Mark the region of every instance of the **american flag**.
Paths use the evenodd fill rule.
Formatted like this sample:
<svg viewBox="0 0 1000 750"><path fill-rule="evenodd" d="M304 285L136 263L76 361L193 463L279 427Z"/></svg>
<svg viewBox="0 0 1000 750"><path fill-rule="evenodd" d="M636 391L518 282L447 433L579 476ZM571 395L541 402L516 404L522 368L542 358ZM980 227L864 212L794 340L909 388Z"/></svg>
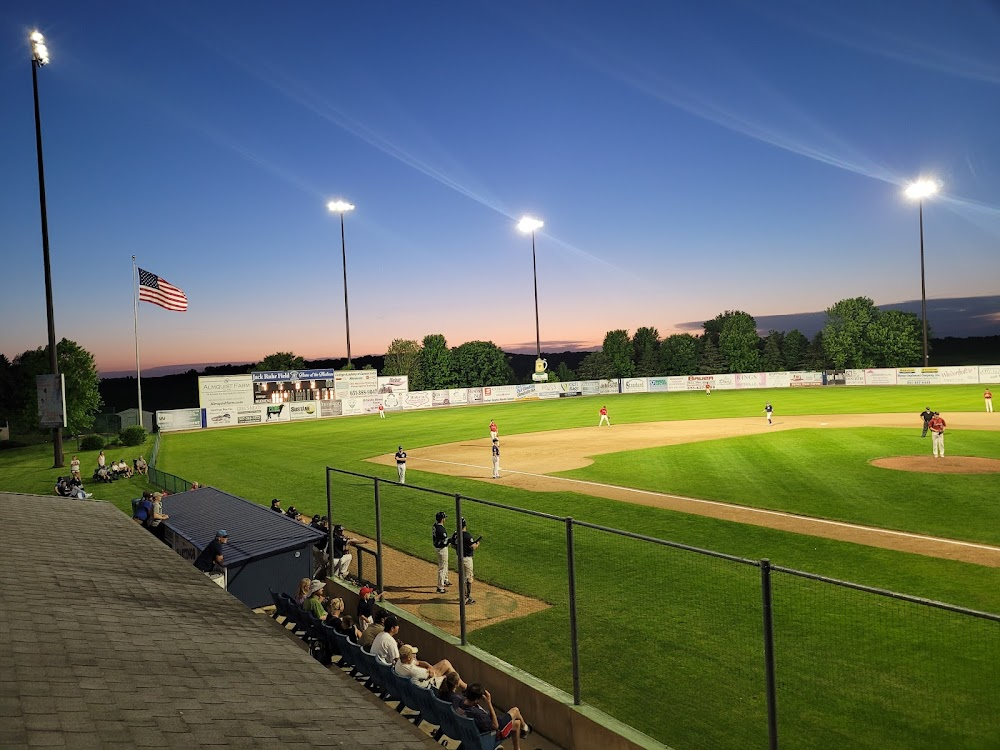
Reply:
<svg viewBox="0 0 1000 750"><path fill-rule="evenodd" d="M140 268L138 269L139 277L139 300L152 303L171 311L186 311L188 304L187 298L183 291L156 275Z"/></svg>

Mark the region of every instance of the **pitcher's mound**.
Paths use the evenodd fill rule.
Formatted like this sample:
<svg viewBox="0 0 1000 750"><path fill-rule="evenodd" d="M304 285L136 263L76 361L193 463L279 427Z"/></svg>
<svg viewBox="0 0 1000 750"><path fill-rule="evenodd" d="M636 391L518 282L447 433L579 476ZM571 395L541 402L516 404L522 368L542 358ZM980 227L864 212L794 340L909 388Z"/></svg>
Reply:
<svg viewBox="0 0 1000 750"><path fill-rule="evenodd" d="M876 459L870 462L874 466L890 469L915 472L957 474L977 474L1000 473L1000 460L987 458L958 456L946 456L942 458L936 458L932 456L901 456Z"/></svg>

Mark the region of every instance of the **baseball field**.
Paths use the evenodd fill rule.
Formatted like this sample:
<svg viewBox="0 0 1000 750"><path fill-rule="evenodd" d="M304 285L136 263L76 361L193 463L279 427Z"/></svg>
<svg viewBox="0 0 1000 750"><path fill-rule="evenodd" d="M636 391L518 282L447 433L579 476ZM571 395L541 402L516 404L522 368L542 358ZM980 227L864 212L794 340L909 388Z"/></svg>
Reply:
<svg viewBox="0 0 1000 750"><path fill-rule="evenodd" d="M158 468L265 503L275 496L307 513L325 513L325 465L395 480L391 455L401 443L409 454L407 483L575 519L794 569L993 613L1000 612L1000 477L1000 416L982 414L981 387L952 386L817 389L608 396L419 412L165 435ZM576 564L583 700L675 748L765 748L767 734L761 637L760 572L754 567L587 529L576 532ZM783 574L775 574L774 599L779 729L783 747L989 748L1000 744L1000 623ZM470 641L563 690L571 690L564 529L560 523L467 503L470 531L485 538L476 558L477 580L543 603L521 616L516 610L485 620L470 634ZM431 561L429 529L441 498L383 485L383 522L389 546L418 560ZM357 534L373 534L371 489L361 481L334 481L335 519ZM930 459L930 437L921 439L919 412L928 404L947 419L946 459ZM492 481L486 425L493 418L500 424L502 478ZM34 471L4 489L47 492L50 487L25 487L45 473ZM613 427L596 427L600 405L607 404ZM775 405L774 425L768 426L762 413L766 398ZM893 458L889 469L874 462Z"/></svg>

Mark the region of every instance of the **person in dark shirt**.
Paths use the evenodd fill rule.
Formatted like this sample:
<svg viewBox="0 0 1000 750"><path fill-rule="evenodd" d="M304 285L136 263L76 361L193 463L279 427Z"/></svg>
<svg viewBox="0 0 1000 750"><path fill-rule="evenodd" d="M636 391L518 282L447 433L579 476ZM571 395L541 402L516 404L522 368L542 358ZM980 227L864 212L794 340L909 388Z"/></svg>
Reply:
<svg viewBox="0 0 1000 750"><path fill-rule="evenodd" d="M473 556L475 551L479 546L482 537L475 540L467 530L466 518L462 517L461 522L462 546L459 550L458 530L452 536L450 542L459 552L460 562L464 571L466 604L470 605L476 603L472 596L472 585L474 578Z"/></svg>
<svg viewBox="0 0 1000 750"><path fill-rule="evenodd" d="M285 513L281 507L281 501L277 498L272 499L270 509L275 512L280 513Z"/></svg>
<svg viewBox="0 0 1000 750"><path fill-rule="evenodd" d="M527 736L531 730L517 707L512 707L509 711L497 713L493 705L490 693L477 682L467 686L464 699L457 704L467 717L472 718L480 733L494 732L497 740L502 741L510 737L514 750L520 750L520 739Z"/></svg>
<svg viewBox="0 0 1000 750"><path fill-rule="evenodd" d="M219 530L214 538L197 557L194 564L196 568L206 573L211 573L216 566L224 567L223 545L228 543L228 532L225 530Z"/></svg>
<svg viewBox="0 0 1000 750"><path fill-rule="evenodd" d="M933 417L934 413L928 405L923 412L921 412L919 416L923 419L923 427L921 437L926 437L928 430L930 421Z"/></svg>
<svg viewBox="0 0 1000 750"><path fill-rule="evenodd" d="M333 575L345 579L348 575L353 557L348 550L348 546L352 543L356 543L355 539L347 537L343 526L339 524L334 526L333 549Z"/></svg>

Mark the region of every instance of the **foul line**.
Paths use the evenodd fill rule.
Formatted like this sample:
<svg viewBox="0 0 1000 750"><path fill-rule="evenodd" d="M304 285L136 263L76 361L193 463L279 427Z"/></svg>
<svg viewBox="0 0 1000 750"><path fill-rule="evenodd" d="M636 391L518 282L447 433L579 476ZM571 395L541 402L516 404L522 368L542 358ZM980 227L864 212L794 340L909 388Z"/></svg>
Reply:
<svg viewBox="0 0 1000 750"><path fill-rule="evenodd" d="M591 481L513 470L503 470L504 473L528 476L548 480L561 481L658 497L676 499L692 503L723 507L748 512L799 520L880 534L934 542L985 550L1000 553L1000 547L892 530L789 513L718 501L706 500ZM479 465L410 456L411 459L477 469L489 470L492 468Z"/></svg>

